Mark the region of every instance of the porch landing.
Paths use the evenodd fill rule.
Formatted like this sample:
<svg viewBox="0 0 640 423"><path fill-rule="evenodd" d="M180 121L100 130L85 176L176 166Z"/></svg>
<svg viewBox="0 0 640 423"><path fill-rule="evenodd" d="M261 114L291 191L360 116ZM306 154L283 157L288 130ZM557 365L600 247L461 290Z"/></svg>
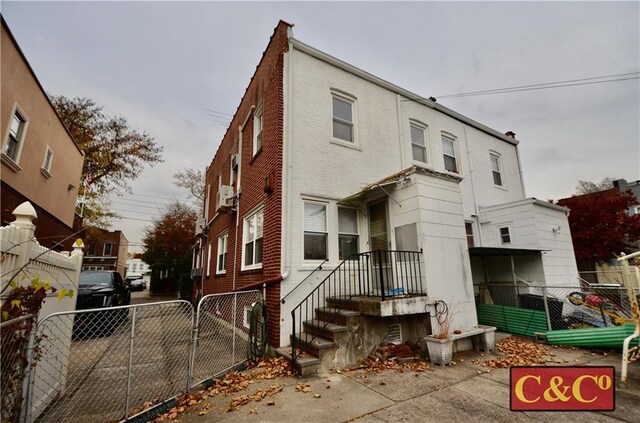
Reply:
<svg viewBox="0 0 640 423"><path fill-rule="evenodd" d="M352 297L340 296L325 299L329 307L354 311L364 315L383 317L399 316L426 313L427 312L428 298L426 295L398 295L387 297L383 301L380 296L356 296Z"/></svg>

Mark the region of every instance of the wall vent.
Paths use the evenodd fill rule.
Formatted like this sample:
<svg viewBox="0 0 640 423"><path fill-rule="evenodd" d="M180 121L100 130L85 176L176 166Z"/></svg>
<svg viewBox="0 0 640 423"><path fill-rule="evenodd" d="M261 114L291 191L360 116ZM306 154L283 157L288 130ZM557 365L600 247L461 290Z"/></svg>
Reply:
<svg viewBox="0 0 640 423"><path fill-rule="evenodd" d="M387 325L387 341L394 344L398 345L402 343L402 335L401 326L402 325L398 324Z"/></svg>

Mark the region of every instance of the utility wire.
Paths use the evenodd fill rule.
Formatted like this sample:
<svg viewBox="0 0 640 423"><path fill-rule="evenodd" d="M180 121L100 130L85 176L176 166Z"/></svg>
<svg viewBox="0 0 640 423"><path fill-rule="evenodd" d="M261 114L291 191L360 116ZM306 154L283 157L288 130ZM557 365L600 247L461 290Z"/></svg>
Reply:
<svg viewBox="0 0 640 423"><path fill-rule="evenodd" d="M210 109L205 108L205 111L216 114L224 116L233 117L233 115L231 114L226 113Z"/></svg>
<svg viewBox="0 0 640 423"><path fill-rule="evenodd" d="M440 95L436 96L437 99L485 95L514 92L538 90L565 87L598 84L636 79L640 79L640 72L627 73L595 77L551 82L501 88L461 93L445 95ZM613 79L605 79L607 78L615 78Z"/></svg>

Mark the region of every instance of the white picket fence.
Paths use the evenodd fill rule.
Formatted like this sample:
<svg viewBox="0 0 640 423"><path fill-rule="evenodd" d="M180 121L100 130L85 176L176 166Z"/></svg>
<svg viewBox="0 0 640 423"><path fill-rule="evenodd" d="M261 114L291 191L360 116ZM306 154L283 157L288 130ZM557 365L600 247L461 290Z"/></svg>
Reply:
<svg viewBox="0 0 640 423"><path fill-rule="evenodd" d="M8 226L0 228L0 248L2 256L0 267L2 294L1 300L3 304L11 289L9 286L12 280L22 285L29 285L34 277L49 283L59 291L64 290L72 294L61 298L55 293L46 298L38 316L39 320L53 313L75 310L76 306L78 283L83 259L82 242L75 244L72 252L54 252L40 245L34 236L36 227L32 222L37 216L35 209L29 202L25 202L12 211L16 219ZM36 386L49 387L45 390L35 389L42 394L32 397L33 405L39 405L43 409L64 387L68 363L60 362L56 367L37 372L37 376L32 382ZM62 343L57 348L67 350L71 341L71 324L68 324L68 336L55 335L54 342Z"/></svg>

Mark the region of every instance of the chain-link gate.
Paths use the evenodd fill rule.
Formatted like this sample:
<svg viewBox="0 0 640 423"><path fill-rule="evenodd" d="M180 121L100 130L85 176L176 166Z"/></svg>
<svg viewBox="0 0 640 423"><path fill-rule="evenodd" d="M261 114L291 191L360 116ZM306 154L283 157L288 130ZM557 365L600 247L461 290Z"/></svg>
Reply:
<svg viewBox="0 0 640 423"><path fill-rule="evenodd" d="M263 339L263 333L251 333L251 321L250 317L261 295L259 291L246 291L228 294L214 294L203 297L198 304L194 334L194 347L192 352L190 385L197 384L226 371L236 366L249 358L250 350L250 338ZM259 326L255 329L261 331Z"/></svg>
<svg viewBox="0 0 640 423"><path fill-rule="evenodd" d="M235 293L207 295L198 303L197 314L189 302L179 300L109 308L56 313L46 316L35 326L31 316L2 323L2 416L11 416L10 422L77 422L118 421L132 417L244 362L256 351L256 344L264 345L266 334L265 308L259 290Z"/></svg>

